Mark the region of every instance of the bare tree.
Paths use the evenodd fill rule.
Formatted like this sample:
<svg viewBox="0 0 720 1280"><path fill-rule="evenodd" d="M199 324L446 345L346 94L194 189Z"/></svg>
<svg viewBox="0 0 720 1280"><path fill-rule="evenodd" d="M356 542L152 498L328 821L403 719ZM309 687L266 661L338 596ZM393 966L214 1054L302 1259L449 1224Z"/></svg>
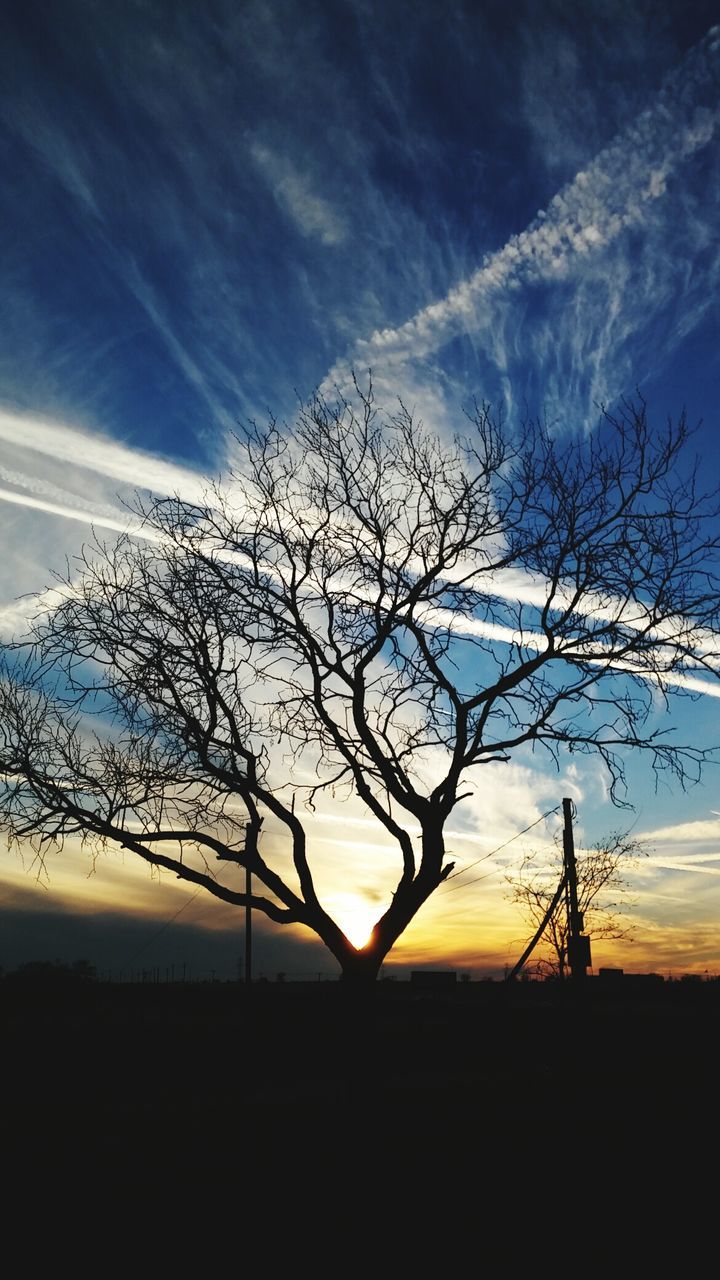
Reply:
<svg viewBox="0 0 720 1280"><path fill-rule="evenodd" d="M623 833L614 833L587 849L578 851L576 860L578 908L584 920L584 931L594 941L630 941L633 935L626 913L632 904L629 884L625 871L628 860L645 852L642 843ZM557 894L561 874L560 869L554 878L547 868L538 869L537 854L527 854L516 874L507 876L511 898L535 935L542 925L544 929L532 956L532 963L525 966L543 977L566 978L568 969L568 944L570 931L566 896Z"/></svg>
<svg viewBox="0 0 720 1280"><path fill-rule="evenodd" d="M300 923L322 939L348 979L371 979L404 929L449 873L443 833L449 815L478 780L480 767L532 749L560 763L567 752L593 753L605 766L615 800L622 805L625 752L641 752L684 784L697 776L704 754L695 744L682 745L657 723L658 700L693 694L698 672L717 679L710 643L718 621L718 542L715 498L700 491L686 448L689 432L684 416L655 433L640 401L605 414L591 438L559 437L535 424L514 435L480 405L449 445L425 430L402 404L392 414L378 410L370 387L347 401L312 400L292 426L250 426L240 439L236 471L199 506L174 498L143 505L143 532L87 548L57 590L54 606L37 615L26 647L8 647L0 689L0 812L11 838L43 850L77 834L95 847L119 846L232 904L246 905L245 870L259 887L249 903L274 921ZM364 947L356 949L327 912L316 889L305 812L325 789L347 787L398 847L396 887ZM265 818L285 836L292 871L281 873L258 836Z"/></svg>

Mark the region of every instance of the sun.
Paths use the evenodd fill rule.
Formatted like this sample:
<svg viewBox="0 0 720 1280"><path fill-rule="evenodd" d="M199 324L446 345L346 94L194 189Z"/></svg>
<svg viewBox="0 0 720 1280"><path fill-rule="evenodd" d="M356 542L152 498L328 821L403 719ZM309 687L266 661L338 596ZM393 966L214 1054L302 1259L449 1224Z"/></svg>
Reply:
<svg viewBox="0 0 720 1280"><path fill-rule="evenodd" d="M370 903L366 899L349 894L338 895L334 901L332 912L337 923L354 947L361 949L366 945L370 938L373 927L376 921L377 907Z"/></svg>

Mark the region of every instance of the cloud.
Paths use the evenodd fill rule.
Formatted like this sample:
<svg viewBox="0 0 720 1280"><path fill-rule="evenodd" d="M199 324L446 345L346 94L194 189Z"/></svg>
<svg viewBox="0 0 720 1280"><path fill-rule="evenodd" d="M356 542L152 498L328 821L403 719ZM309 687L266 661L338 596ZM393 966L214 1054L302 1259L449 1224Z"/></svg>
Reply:
<svg viewBox="0 0 720 1280"><path fill-rule="evenodd" d="M260 5L222 6L212 20L199 11L189 23L167 27L161 6L149 4L140 11L68 12L56 27L51 51L29 50L20 34L9 32L11 71L3 88L3 120L18 151L17 184L6 211L11 227L24 205L23 232L6 242L2 299L8 337L2 375L16 403L27 403L28 379L48 415L74 415L79 400L90 406L89 418L142 430L123 410L140 384L144 395L139 418L157 412L215 456L220 437L259 405L255 394L279 383L284 357L256 333L272 328L267 316L287 315L289 289L268 288L269 258L254 251L261 234L256 215L257 174L227 120L236 116L238 84L257 79L260 46L266 54L269 34L284 38L285 24ZM33 308L40 259L45 277L42 307ZM282 389L299 384L286 370ZM120 348L108 359L106 348L113 341ZM262 85L254 88L262 112Z"/></svg>
<svg viewBox="0 0 720 1280"><path fill-rule="evenodd" d="M60 464L88 470L133 489L143 489L162 494L176 494L190 502L201 501L207 481L197 473L148 453L125 446L98 434L86 433L64 423L27 415L22 415L0 409L0 440L20 450L43 455Z"/></svg>
<svg viewBox="0 0 720 1280"><path fill-rule="evenodd" d="M714 697L720 697L720 685L690 674L671 671L655 673L643 664L641 655L636 659L615 657L612 645L591 638L575 645L569 640L563 643L563 650L593 665L602 666L637 676L662 688L667 685ZM542 652L547 648L547 637L542 633L523 627L512 628L495 622L459 615L450 609L429 605L415 609L415 617L429 628L445 629L460 636L475 637L510 646ZM607 610L595 613L590 602L584 610L576 610L592 619L607 616ZM483 585L488 594L495 595L493 579L491 575ZM651 656L658 664L662 665L662 653L658 649ZM562 602L559 594L554 606L561 610ZM500 585L497 595L503 598L508 598ZM717 644L712 655L718 663ZM522 591L519 587L517 600L523 600ZM624 624L632 629L634 624L631 620ZM622 620L622 610L618 609L618 618ZM703 631L702 636L704 641L707 633ZM668 657L672 662L672 649Z"/></svg>
<svg viewBox="0 0 720 1280"><path fill-rule="evenodd" d="M720 845L720 820L701 819L695 821L677 824L649 830L643 833L637 838L650 842L654 845L660 843L677 845L681 847L690 844L706 843L710 842L713 846Z"/></svg>
<svg viewBox="0 0 720 1280"><path fill-rule="evenodd" d="M0 907L0 968L5 972L32 961L72 963L81 957L95 965L103 978L110 975L116 980L140 980L143 970L157 969L164 980L237 980L242 950L241 913L200 894L184 912L182 904L189 901L187 885L177 896L170 893L169 887L147 879L146 898L133 900L131 870L127 866L117 884L106 883L94 899L82 898L83 879L68 880L64 891L44 891L20 881L15 885L5 883L4 899ZM257 913L253 925L254 976L274 978L280 970L296 978L337 977L336 965L329 953L306 932L273 926Z"/></svg>
<svg viewBox="0 0 720 1280"><path fill-rule="evenodd" d="M708 864L720 861L720 854L684 858L679 855L675 858L652 857L649 861L648 865L653 868L684 873L693 873L712 876L720 876L720 867Z"/></svg>
<svg viewBox="0 0 720 1280"><path fill-rule="evenodd" d="M97 436L89 436L69 426L0 411L0 438L13 443L23 451L35 452L79 469L89 469L109 479L161 494L176 494L186 501L201 503L207 496L207 481L200 475L163 460ZM0 500L118 532L141 533L140 525L118 507L115 512L89 502L18 472L6 472L7 477L37 492L21 493L0 486ZM462 616L448 608L427 604L416 611L417 618L429 628L444 628L460 637L467 637L543 651L548 643L544 634L525 627L510 627L494 621ZM690 673L672 672L658 676L638 662L614 659L612 647L592 640L578 646L579 655L589 654L588 661L637 675L662 687L669 686L720 698L720 686ZM485 590L499 599L542 607L545 601L544 584L531 575L516 571L503 574L485 573L481 561L477 567ZM627 602L608 603L588 599L581 613L599 620L611 618L631 628L644 625L639 606L627 617ZM684 643L703 645L708 667L717 659L715 639L688 624ZM26 611L14 605L1 616L4 630ZM556 591L555 608L565 607L562 590ZM466 576L469 567L464 564L458 572Z"/></svg>
<svg viewBox="0 0 720 1280"><path fill-rule="evenodd" d="M287 156L279 154L256 140L251 144L250 151L253 159L267 180L280 207L292 218L303 235L319 238L324 245L333 246L341 244L347 237L347 228L328 201L313 191L308 174L299 170Z"/></svg>
<svg viewBox="0 0 720 1280"><path fill-rule="evenodd" d="M0 566L0 629L5 636L24 628L39 599L30 592L42 592L54 570L63 574L66 561L78 552L78 525L120 533L140 533L139 523L132 513L133 498L139 490L163 496L177 494L188 502L201 502L208 480L202 474L168 460L54 419L0 409L0 445L10 465L0 466L0 503L17 513Z"/></svg>
<svg viewBox="0 0 720 1280"><path fill-rule="evenodd" d="M541 210L525 230L511 237L501 249L487 254L480 267L445 294L400 325L376 330L369 338L356 341L347 359L335 363L321 386L325 392L347 384L349 366L380 368L384 373L407 362L427 358L462 333L487 335L491 347L495 309L515 300L519 288L538 283L560 286L617 241L621 234L644 224L653 205L664 198L670 178L714 137L720 118L715 92L720 56L720 28L712 28L667 80L651 105ZM682 254L683 245L673 245Z"/></svg>
<svg viewBox="0 0 720 1280"><path fill-rule="evenodd" d="M36 497L0 487L0 501L26 507L49 514L117 532L127 532L140 527L129 519L122 519L119 511L117 519L110 514L91 509L62 505L44 498Z"/></svg>
<svg viewBox="0 0 720 1280"><path fill-rule="evenodd" d="M634 869L640 883L651 880L658 871L669 871L691 877L698 875L714 877L720 874L720 822L717 818L694 820L646 830L638 834L638 840L650 852Z"/></svg>
<svg viewBox="0 0 720 1280"><path fill-rule="evenodd" d="M3 490L3 500L35 506L39 510L50 509L71 517L76 514L74 509L79 499L74 493L36 475L31 475L0 465L0 482L13 486L15 490ZM114 522L113 527L116 527L118 517L122 514L117 508L85 498L82 502L80 518L84 519L96 516L99 520L108 519Z"/></svg>

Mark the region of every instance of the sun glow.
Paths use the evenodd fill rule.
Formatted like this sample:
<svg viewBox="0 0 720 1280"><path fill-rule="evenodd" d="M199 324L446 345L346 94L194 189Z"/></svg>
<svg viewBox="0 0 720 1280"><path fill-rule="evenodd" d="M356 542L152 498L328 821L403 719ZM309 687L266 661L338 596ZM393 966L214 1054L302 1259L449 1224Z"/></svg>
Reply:
<svg viewBox="0 0 720 1280"><path fill-rule="evenodd" d="M332 905L330 912L351 943L358 949L363 948L368 942L378 915L377 905L370 903L365 899L348 894L337 896Z"/></svg>

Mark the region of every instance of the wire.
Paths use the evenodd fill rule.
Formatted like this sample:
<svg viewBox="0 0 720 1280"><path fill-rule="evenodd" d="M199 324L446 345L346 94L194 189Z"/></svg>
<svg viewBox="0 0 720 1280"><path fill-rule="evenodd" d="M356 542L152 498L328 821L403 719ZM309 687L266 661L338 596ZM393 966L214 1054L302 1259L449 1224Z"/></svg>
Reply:
<svg viewBox="0 0 720 1280"><path fill-rule="evenodd" d="M474 866L490 858L504 849L516 839L530 831L534 827L561 809L560 804L542 815L523 830L518 832L498 847L447 877L446 883L460 875L464 874ZM487 877L483 876L460 886L445 890L445 893L453 892L471 885Z"/></svg>
<svg viewBox="0 0 720 1280"><path fill-rule="evenodd" d="M461 888L470 888L470 884L479 884L482 879L488 879L495 875L495 867L492 871L484 873L484 876L477 876L464 884L456 884L455 888L448 888L447 893L454 893ZM439 893L438 897L444 897L443 893ZM446 878L450 879L453 878L449 876ZM488 858L492 855L489 853ZM460 872L456 873L460 876Z"/></svg>
<svg viewBox="0 0 720 1280"><path fill-rule="evenodd" d="M166 921L138 948L131 958L127 961L127 965L131 965L143 951L163 933L194 900L200 892L199 887L192 896Z"/></svg>

